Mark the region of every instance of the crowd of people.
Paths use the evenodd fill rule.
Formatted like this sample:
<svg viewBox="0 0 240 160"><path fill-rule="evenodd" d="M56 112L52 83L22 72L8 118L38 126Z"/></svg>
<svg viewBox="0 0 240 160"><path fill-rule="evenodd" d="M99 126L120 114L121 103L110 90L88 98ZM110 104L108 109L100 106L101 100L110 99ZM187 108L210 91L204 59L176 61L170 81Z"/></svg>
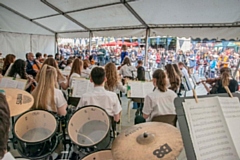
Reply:
<svg viewBox="0 0 240 160"><path fill-rule="evenodd" d="M121 103L119 91L126 94L127 88L127 82L129 79L134 80L145 81L145 69L153 69L152 81L155 88L154 91L146 96L142 110L143 115L134 122L139 123L146 121L150 121L154 116L168 114L176 114L173 100L177 97L181 95L182 83L182 77L187 76L191 73L198 72L199 77L203 77L209 71L208 77L214 78L214 83L210 89L209 94L227 93L224 87L227 85L231 92L238 91L238 84L236 80L232 79L231 74L232 68L237 65L238 55L233 50L228 49L219 54L215 51L210 53L209 51L205 53L199 50L195 51L194 50L184 53L180 50L176 52L170 51L166 51L162 48L158 49L149 48L147 55L144 48L135 49L124 45L120 48L109 48L99 47L99 50L95 47L91 50L84 51L79 49L75 50L71 50L65 46L62 48L59 47L59 52L53 57L52 55L44 56L40 53L33 54L32 52L26 54L26 60L20 59L15 60L16 56L13 54L8 54L5 58L1 75L16 78L27 79L26 91L31 93L34 99L33 109L42 109L54 112L63 116L67 114L66 110L68 106L66 96L62 90L65 90L72 85L73 78L77 77L88 78L94 83L94 91L86 93L82 96L78 105L79 108L88 105L95 105L104 108L109 115L113 118L115 122L119 122L122 109ZM2 118L9 118L9 114L6 108L6 104L1 104L0 109L0 122L5 124L1 132L1 138L6 139L9 126L9 122ZM5 140L0 149L0 158L4 157L6 150ZM70 71L68 76L62 74L62 70ZM112 56L119 57L119 62L110 58ZM144 56L148 56L147 61L145 61L146 67L144 65ZM218 69L220 74L216 77ZM136 76L132 73L136 71Z"/></svg>

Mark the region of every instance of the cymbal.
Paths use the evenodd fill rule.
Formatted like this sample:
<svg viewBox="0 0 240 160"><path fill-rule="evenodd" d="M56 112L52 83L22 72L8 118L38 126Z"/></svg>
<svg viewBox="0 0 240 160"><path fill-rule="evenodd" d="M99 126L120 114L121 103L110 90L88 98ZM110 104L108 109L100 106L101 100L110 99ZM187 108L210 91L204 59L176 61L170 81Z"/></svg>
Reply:
<svg viewBox="0 0 240 160"><path fill-rule="evenodd" d="M114 141L112 147L112 151L113 159L116 160L160 160L158 159L165 160L175 160L178 156L183 148L183 144L181 135L179 130L173 126L165 123L157 122L148 122L140 124L128 128L118 135L118 136Z"/></svg>
<svg viewBox="0 0 240 160"><path fill-rule="evenodd" d="M23 113L31 108L34 102L34 99L32 95L27 92L23 90L12 88L0 88L5 91L6 99L8 103L10 111L10 115L11 117L16 116L22 113Z"/></svg>

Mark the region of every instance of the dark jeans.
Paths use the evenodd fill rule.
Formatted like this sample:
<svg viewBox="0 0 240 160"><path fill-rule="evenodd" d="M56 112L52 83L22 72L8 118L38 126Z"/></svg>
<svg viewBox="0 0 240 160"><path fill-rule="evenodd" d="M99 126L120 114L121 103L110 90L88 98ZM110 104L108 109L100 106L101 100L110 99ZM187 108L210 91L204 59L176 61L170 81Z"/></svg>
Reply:
<svg viewBox="0 0 240 160"><path fill-rule="evenodd" d="M100 56L98 58L99 65L102 66L104 65L104 57Z"/></svg>

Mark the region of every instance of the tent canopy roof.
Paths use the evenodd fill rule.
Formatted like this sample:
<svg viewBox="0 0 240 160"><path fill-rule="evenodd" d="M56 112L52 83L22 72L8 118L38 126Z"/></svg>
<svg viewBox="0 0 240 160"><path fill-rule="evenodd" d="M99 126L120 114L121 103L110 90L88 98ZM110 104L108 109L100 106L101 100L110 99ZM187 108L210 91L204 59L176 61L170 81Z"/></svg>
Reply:
<svg viewBox="0 0 240 160"><path fill-rule="evenodd" d="M58 32L59 37L67 37L71 38L76 37L88 37L90 31L95 36L117 36L121 37L140 36L145 36L146 29L150 28L150 34L162 36L169 35L174 36L195 37L214 38L232 38L236 39L240 38L240 0L230 0L226 1L212 0L177 0L102 0L17 0L0 0L0 31L36 34L53 35ZM188 30L193 33L188 35ZM221 32L230 32L226 34Z"/></svg>

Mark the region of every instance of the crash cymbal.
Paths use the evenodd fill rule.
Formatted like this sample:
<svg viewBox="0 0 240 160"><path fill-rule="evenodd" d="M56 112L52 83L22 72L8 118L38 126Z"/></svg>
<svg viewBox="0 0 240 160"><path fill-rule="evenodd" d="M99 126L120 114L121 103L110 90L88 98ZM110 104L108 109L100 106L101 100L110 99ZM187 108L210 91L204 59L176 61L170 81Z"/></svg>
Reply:
<svg viewBox="0 0 240 160"><path fill-rule="evenodd" d="M112 154L114 160L160 160L158 159L165 160L175 160L178 156L183 148L183 144L181 135L179 130L173 126L165 123L157 122L147 122L130 127L121 133L119 135L114 141L112 147Z"/></svg>
<svg viewBox="0 0 240 160"><path fill-rule="evenodd" d="M10 115L11 117L16 116L22 113L23 113L31 108L34 102L32 95L27 92L23 90L12 88L1 88L1 90L4 90L6 97L6 99L8 103L10 111Z"/></svg>
<svg viewBox="0 0 240 160"><path fill-rule="evenodd" d="M81 160L113 160L113 159L112 155L111 150L101 150L103 151L99 151L86 156L87 157L85 157Z"/></svg>

